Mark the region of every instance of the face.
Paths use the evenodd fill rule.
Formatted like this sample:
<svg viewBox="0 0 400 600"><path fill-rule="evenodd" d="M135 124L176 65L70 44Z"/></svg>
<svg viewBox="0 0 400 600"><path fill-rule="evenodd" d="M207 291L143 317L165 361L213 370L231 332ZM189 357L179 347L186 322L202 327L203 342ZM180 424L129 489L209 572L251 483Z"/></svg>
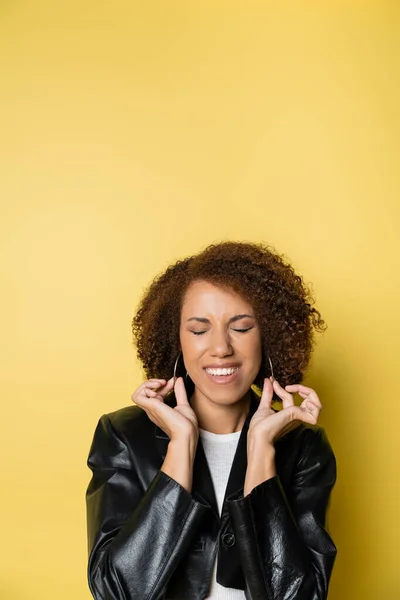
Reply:
<svg viewBox="0 0 400 600"><path fill-rule="evenodd" d="M260 368L262 356L261 334L251 305L235 292L225 290L205 281L198 281L191 284L185 295L181 313L180 338L183 357L186 369L195 386L195 394L203 396L214 402L222 404L231 404L243 398L254 381Z"/></svg>

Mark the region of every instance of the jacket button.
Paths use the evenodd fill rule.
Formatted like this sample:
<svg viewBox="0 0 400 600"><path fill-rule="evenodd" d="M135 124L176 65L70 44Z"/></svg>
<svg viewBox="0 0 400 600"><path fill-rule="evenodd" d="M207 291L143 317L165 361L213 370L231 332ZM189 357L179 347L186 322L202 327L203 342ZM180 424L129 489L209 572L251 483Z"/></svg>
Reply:
<svg viewBox="0 0 400 600"><path fill-rule="evenodd" d="M232 547L235 543L235 535L232 533L226 533L222 535L222 542L223 546L228 547Z"/></svg>

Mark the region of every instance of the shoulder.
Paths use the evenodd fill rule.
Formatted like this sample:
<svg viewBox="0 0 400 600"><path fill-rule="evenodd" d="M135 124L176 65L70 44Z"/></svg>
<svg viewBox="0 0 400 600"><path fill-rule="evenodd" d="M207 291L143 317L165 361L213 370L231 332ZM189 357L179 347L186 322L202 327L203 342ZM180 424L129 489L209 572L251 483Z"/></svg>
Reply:
<svg viewBox="0 0 400 600"><path fill-rule="evenodd" d="M314 425L302 423L299 426L278 440L275 444L280 464L290 466L295 472L304 468L314 467L317 470L328 468L336 475L336 461L334 452L325 428L320 425Z"/></svg>
<svg viewBox="0 0 400 600"><path fill-rule="evenodd" d="M302 424L299 428L299 461L307 461L312 460L314 463L315 461L335 463L335 455L327 433L325 428L319 425Z"/></svg>
<svg viewBox="0 0 400 600"><path fill-rule="evenodd" d="M145 441L149 442L149 439L153 439L155 434L159 429L155 424L147 415L146 411L137 405L130 405L114 411L104 414L101 418L109 423L109 426L119 435L123 437L126 441L130 442L136 439L138 443ZM173 408L176 404L175 396L171 391L164 399L164 403Z"/></svg>
<svg viewBox="0 0 400 600"><path fill-rule="evenodd" d="M100 418L107 422L108 422L114 431L120 434L125 434L143 430L143 428L147 429L151 427L152 423L143 409L136 405L131 405L105 414Z"/></svg>
<svg viewBox="0 0 400 600"><path fill-rule="evenodd" d="M131 451L143 449L144 446L148 450L153 446L157 437L161 431L147 415L146 411L137 405L130 405L104 414L99 418L94 436L95 439L112 439L115 445L129 447ZM172 407L176 405L175 395L171 393L164 398L164 403Z"/></svg>
<svg viewBox="0 0 400 600"><path fill-rule="evenodd" d="M149 418L145 410L138 406L133 404L102 415L101 420L109 423L109 424L115 432L124 435L136 433L136 435L153 433L156 426ZM164 403L172 407L176 405L176 401L173 394L168 394L164 400Z"/></svg>
<svg viewBox="0 0 400 600"><path fill-rule="evenodd" d="M320 425L314 425L302 423L299 426L278 440L277 444L290 445L293 449L295 448L302 453L306 453L310 450L312 446L319 447L328 451L333 451L325 428Z"/></svg>
<svg viewBox="0 0 400 600"><path fill-rule="evenodd" d="M139 440L148 439L153 432L155 425L150 420L144 410L138 406L132 405L111 412L105 413L99 417L94 433L92 447L110 447L114 446L119 449L132 445L132 441L136 439Z"/></svg>
<svg viewBox="0 0 400 600"><path fill-rule="evenodd" d="M149 441L154 437L153 433L155 425L152 423L143 409L137 406L132 405L108 413L104 413L98 420L94 433L88 457L88 467L117 467L131 468L131 458L134 450L149 446Z"/></svg>
<svg viewBox="0 0 400 600"><path fill-rule="evenodd" d="M319 425L302 424L299 428L298 437L299 435L296 460L295 479L298 483L306 480L311 484L318 486L332 486L336 480L337 472L336 458L325 428Z"/></svg>
<svg viewBox="0 0 400 600"><path fill-rule="evenodd" d="M327 450L332 450L332 449L326 430L323 426L319 425L303 424L299 427L300 431L299 433L301 440L301 444L304 450L308 450L312 446L317 446L321 448L325 448Z"/></svg>

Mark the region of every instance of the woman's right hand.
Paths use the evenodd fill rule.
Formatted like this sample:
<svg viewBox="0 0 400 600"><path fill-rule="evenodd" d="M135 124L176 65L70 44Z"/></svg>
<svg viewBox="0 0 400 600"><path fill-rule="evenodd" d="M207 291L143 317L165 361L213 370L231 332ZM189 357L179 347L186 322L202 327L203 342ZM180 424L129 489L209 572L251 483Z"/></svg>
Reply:
<svg viewBox="0 0 400 600"><path fill-rule="evenodd" d="M188 401L186 391L182 377L177 378L174 387L174 376L170 380L156 379L147 380L141 384L131 396L132 401L143 409L151 421L161 428L169 437L171 441L188 439L197 441L199 433L198 423L196 415ZM173 408L164 403L164 397L174 388L177 405Z"/></svg>

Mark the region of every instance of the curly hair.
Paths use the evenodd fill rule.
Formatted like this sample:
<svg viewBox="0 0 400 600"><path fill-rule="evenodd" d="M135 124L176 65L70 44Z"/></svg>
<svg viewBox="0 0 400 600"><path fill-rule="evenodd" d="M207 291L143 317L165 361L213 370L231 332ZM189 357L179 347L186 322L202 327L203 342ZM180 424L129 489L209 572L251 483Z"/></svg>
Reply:
<svg viewBox="0 0 400 600"><path fill-rule="evenodd" d="M253 385L260 390L263 386L264 378L272 375L267 355L271 358L275 377L282 386L302 382L303 375L309 363L315 339L314 330L324 332L327 327L318 310L311 305L315 302L311 290L284 257L276 252L272 246L261 243L223 241L208 246L200 253L175 262L153 280L143 294L132 322L133 342L147 378L160 378L168 380L172 376L175 361L181 349L179 335L181 310L186 290L195 281L206 281L224 289L236 292L252 306L261 332L262 344L262 357L261 366ZM274 399L280 400L274 393Z"/></svg>

